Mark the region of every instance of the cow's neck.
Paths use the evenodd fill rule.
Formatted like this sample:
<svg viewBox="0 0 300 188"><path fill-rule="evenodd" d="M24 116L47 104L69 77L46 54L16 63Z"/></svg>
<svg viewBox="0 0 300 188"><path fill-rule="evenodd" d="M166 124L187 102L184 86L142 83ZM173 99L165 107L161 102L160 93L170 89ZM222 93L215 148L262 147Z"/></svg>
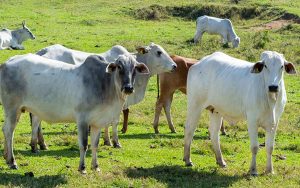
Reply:
<svg viewBox="0 0 300 188"><path fill-rule="evenodd" d="M154 75L157 74L151 65L151 61L150 63L148 59L149 54L148 53L144 54L142 54L138 53L137 55L136 53L136 60L139 62L141 62L145 64L148 68L150 72L150 74L145 75L145 77L149 77L149 78Z"/></svg>
<svg viewBox="0 0 300 188"><path fill-rule="evenodd" d="M23 33L22 29L17 29L19 30L15 30L11 32L13 37L14 39L15 37L15 41L16 40L18 44L22 44L22 42L26 40L26 38L23 34Z"/></svg>

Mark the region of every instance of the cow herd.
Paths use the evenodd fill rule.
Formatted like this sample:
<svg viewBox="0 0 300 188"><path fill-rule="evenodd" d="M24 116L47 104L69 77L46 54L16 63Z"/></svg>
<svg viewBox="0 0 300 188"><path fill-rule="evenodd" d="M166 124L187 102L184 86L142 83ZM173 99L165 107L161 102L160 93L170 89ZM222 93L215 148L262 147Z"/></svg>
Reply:
<svg viewBox="0 0 300 188"><path fill-rule="evenodd" d="M190 151L192 140L201 112L205 109L209 111L210 120L209 127L210 137L215 155L217 164L222 167L226 166L220 147L219 133L220 129L224 135L223 119L232 123L242 120L247 120L252 158L250 166L250 175L257 175L256 164L256 155L258 151L258 127L263 127L266 131L267 173L273 173L272 156L276 130L287 100L283 77L283 72L294 75L296 71L292 63L287 61L282 54L272 51L262 52L260 60L256 63L252 63L232 57L220 52L216 52L199 60L174 55L170 56L161 46L151 43L150 45L137 47L134 53L128 52L123 46L117 45L105 52L98 54L94 54L70 49L58 44L44 48L34 54L17 55L12 57L0 66L0 101L4 109L5 119L2 129L5 137L4 148L4 157L9 167L13 169L18 169L13 152L13 140L14 130L22 112L30 112L32 131L31 146L32 152L37 152L39 144L41 149L47 149L41 130L41 120L52 123L65 122L72 122L77 123L80 154L79 171L86 174L85 156L87 151L89 130L91 137L92 161L92 169L98 171L97 151L101 129L105 128L104 145L111 145L108 127L112 124L112 142L114 147L122 147L119 142L117 125L122 111L124 116L122 132L126 133L128 124L129 107L142 101L145 95L147 85L151 76L160 75L160 94L157 100L153 125L155 133L159 133L158 126L159 118L162 108L164 108L170 130L176 132L171 116L170 110L174 92L180 90L187 95L187 116L184 134L184 161L187 166L192 166ZM198 42L204 32L221 35L224 43L231 42L235 49L240 43L240 39L236 34L230 20L204 16L197 18L194 42ZM35 37L23 21L21 29L12 31L7 29L0 30L0 49L24 49L22 42L29 38L34 39Z"/></svg>

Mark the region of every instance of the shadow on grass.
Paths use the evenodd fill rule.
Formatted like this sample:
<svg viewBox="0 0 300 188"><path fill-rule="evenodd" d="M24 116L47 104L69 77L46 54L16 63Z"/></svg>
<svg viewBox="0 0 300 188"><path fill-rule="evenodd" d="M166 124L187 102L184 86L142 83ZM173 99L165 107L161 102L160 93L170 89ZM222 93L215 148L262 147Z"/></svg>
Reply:
<svg viewBox="0 0 300 188"><path fill-rule="evenodd" d="M55 150L51 150L51 148L48 150L39 151L38 153L32 153L31 150L14 150L15 155L16 154L20 154L24 156L37 157L48 156L52 156L58 159L62 157L66 157L71 158L79 157L80 153L79 152L79 147L77 146L71 146L71 147L63 149ZM90 149L89 151L88 149L87 156L89 156L91 152ZM3 149L2 152L3 154Z"/></svg>
<svg viewBox="0 0 300 188"><path fill-rule="evenodd" d="M142 133L140 134L119 134L119 138L122 139L158 139L162 138L173 139L171 138L175 139L175 138L179 139L183 139L185 135L177 133L164 134L146 133ZM198 134L193 137L194 140L207 140L209 139L208 135L200 135Z"/></svg>
<svg viewBox="0 0 300 188"><path fill-rule="evenodd" d="M142 179L147 178L153 178L162 183L167 184L167 187L225 187L229 187L235 182L244 177L241 176L232 176L224 175L219 173L214 169L210 171L204 171L200 169L196 169L174 165L175 166L168 166L160 165L162 166L157 166L150 168L144 168L140 167L128 168L125 172L128 178L134 178Z"/></svg>
<svg viewBox="0 0 300 188"><path fill-rule="evenodd" d="M57 187L62 186L62 185L67 183L67 180L64 175L48 175L37 177L31 177L23 175L18 174L0 173L0 185L7 187L49 187L49 188L53 187Z"/></svg>

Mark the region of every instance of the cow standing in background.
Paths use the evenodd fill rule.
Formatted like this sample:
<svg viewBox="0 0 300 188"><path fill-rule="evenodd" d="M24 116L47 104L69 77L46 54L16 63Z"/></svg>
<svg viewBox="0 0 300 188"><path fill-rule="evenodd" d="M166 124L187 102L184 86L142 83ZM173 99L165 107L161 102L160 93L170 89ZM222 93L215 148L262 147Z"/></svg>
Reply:
<svg viewBox="0 0 300 188"><path fill-rule="evenodd" d="M241 120L246 119L248 124L248 131L250 139L250 145L252 153L252 159L250 167L250 175L257 175L256 158L259 146L258 137L258 127L260 126L266 130L266 142L267 162L266 173L273 173L272 156L274 145L276 130L287 100L283 76L284 69L289 74L296 74L293 64L286 61L282 54L271 51L266 51L261 54L261 61L254 64L249 62L234 58L220 52L216 52L201 59L200 62L191 67L188 74L187 85L187 94L188 102L187 117L184 136L184 161L187 166L193 166L190 156L190 151L192 139L201 113L204 109L209 109L210 113L210 119L209 130L213 148L215 153L217 164L223 167L226 165L221 152L218 134L221 124L223 118L229 121L234 122Z"/></svg>
<svg viewBox="0 0 300 188"><path fill-rule="evenodd" d="M223 43L226 44L229 42L231 42L234 48L238 47L240 43L240 39L236 34L234 30L233 26L230 20L228 19L223 19L207 16L202 16L197 18L196 25L196 32L194 38L194 43L198 43L199 39L201 40L202 36L205 32L212 34L217 34L221 36L223 40Z"/></svg>
<svg viewBox="0 0 300 188"><path fill-rule="evenodd" d="M17 165L13 153L13 136L16 125L22 111L29 111L40 119L53 123L62 122L77 122L78 136L80 152L80 162L78 170L82 173L86 173L85 166L85 158L88 145L88 129L91 128L92 169L99 171L97 159L97 151L99 139L100 128L104 128L110 125L117 126L122 108L127 96L134 91L134 82L136 73L148 74L150 70L142 63L138 63L132 55L128 54L120 55L114 63L106 63L101 56L93 55L88 57L83 64L77 65L73 65L49 59L33 54L26 54L28 55L15 56L0 67L0 94L5 114L5 121L2 129L5 137L4 148L4 157L10 168L16 169Z"/></svg>
<svg viewBox="0 0 300 188"><path fill-rule="evenodd" d="M28 39L35 39L35 37L28 27L26 27L25 22L24 20L22 23L22 29L12 30L6 29L2 29L0 32L0 50L7 49L13 49L20 50L24 50L22 43Z"/></svg>

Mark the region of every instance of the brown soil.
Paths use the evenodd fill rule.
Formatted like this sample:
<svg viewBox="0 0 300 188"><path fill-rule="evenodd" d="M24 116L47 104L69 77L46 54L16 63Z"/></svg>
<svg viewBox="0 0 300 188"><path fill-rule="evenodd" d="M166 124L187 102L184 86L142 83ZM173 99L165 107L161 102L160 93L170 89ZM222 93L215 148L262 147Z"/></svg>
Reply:
<svg viewBox="0 0 300 188"><path fill-rule="evenodd" d="M272 21L271 22L264 24L254 27L250 28L256 31L267 30L277 30L290 24L294 22L293 20L287 20L282 19L278 20Z"/></svg>

